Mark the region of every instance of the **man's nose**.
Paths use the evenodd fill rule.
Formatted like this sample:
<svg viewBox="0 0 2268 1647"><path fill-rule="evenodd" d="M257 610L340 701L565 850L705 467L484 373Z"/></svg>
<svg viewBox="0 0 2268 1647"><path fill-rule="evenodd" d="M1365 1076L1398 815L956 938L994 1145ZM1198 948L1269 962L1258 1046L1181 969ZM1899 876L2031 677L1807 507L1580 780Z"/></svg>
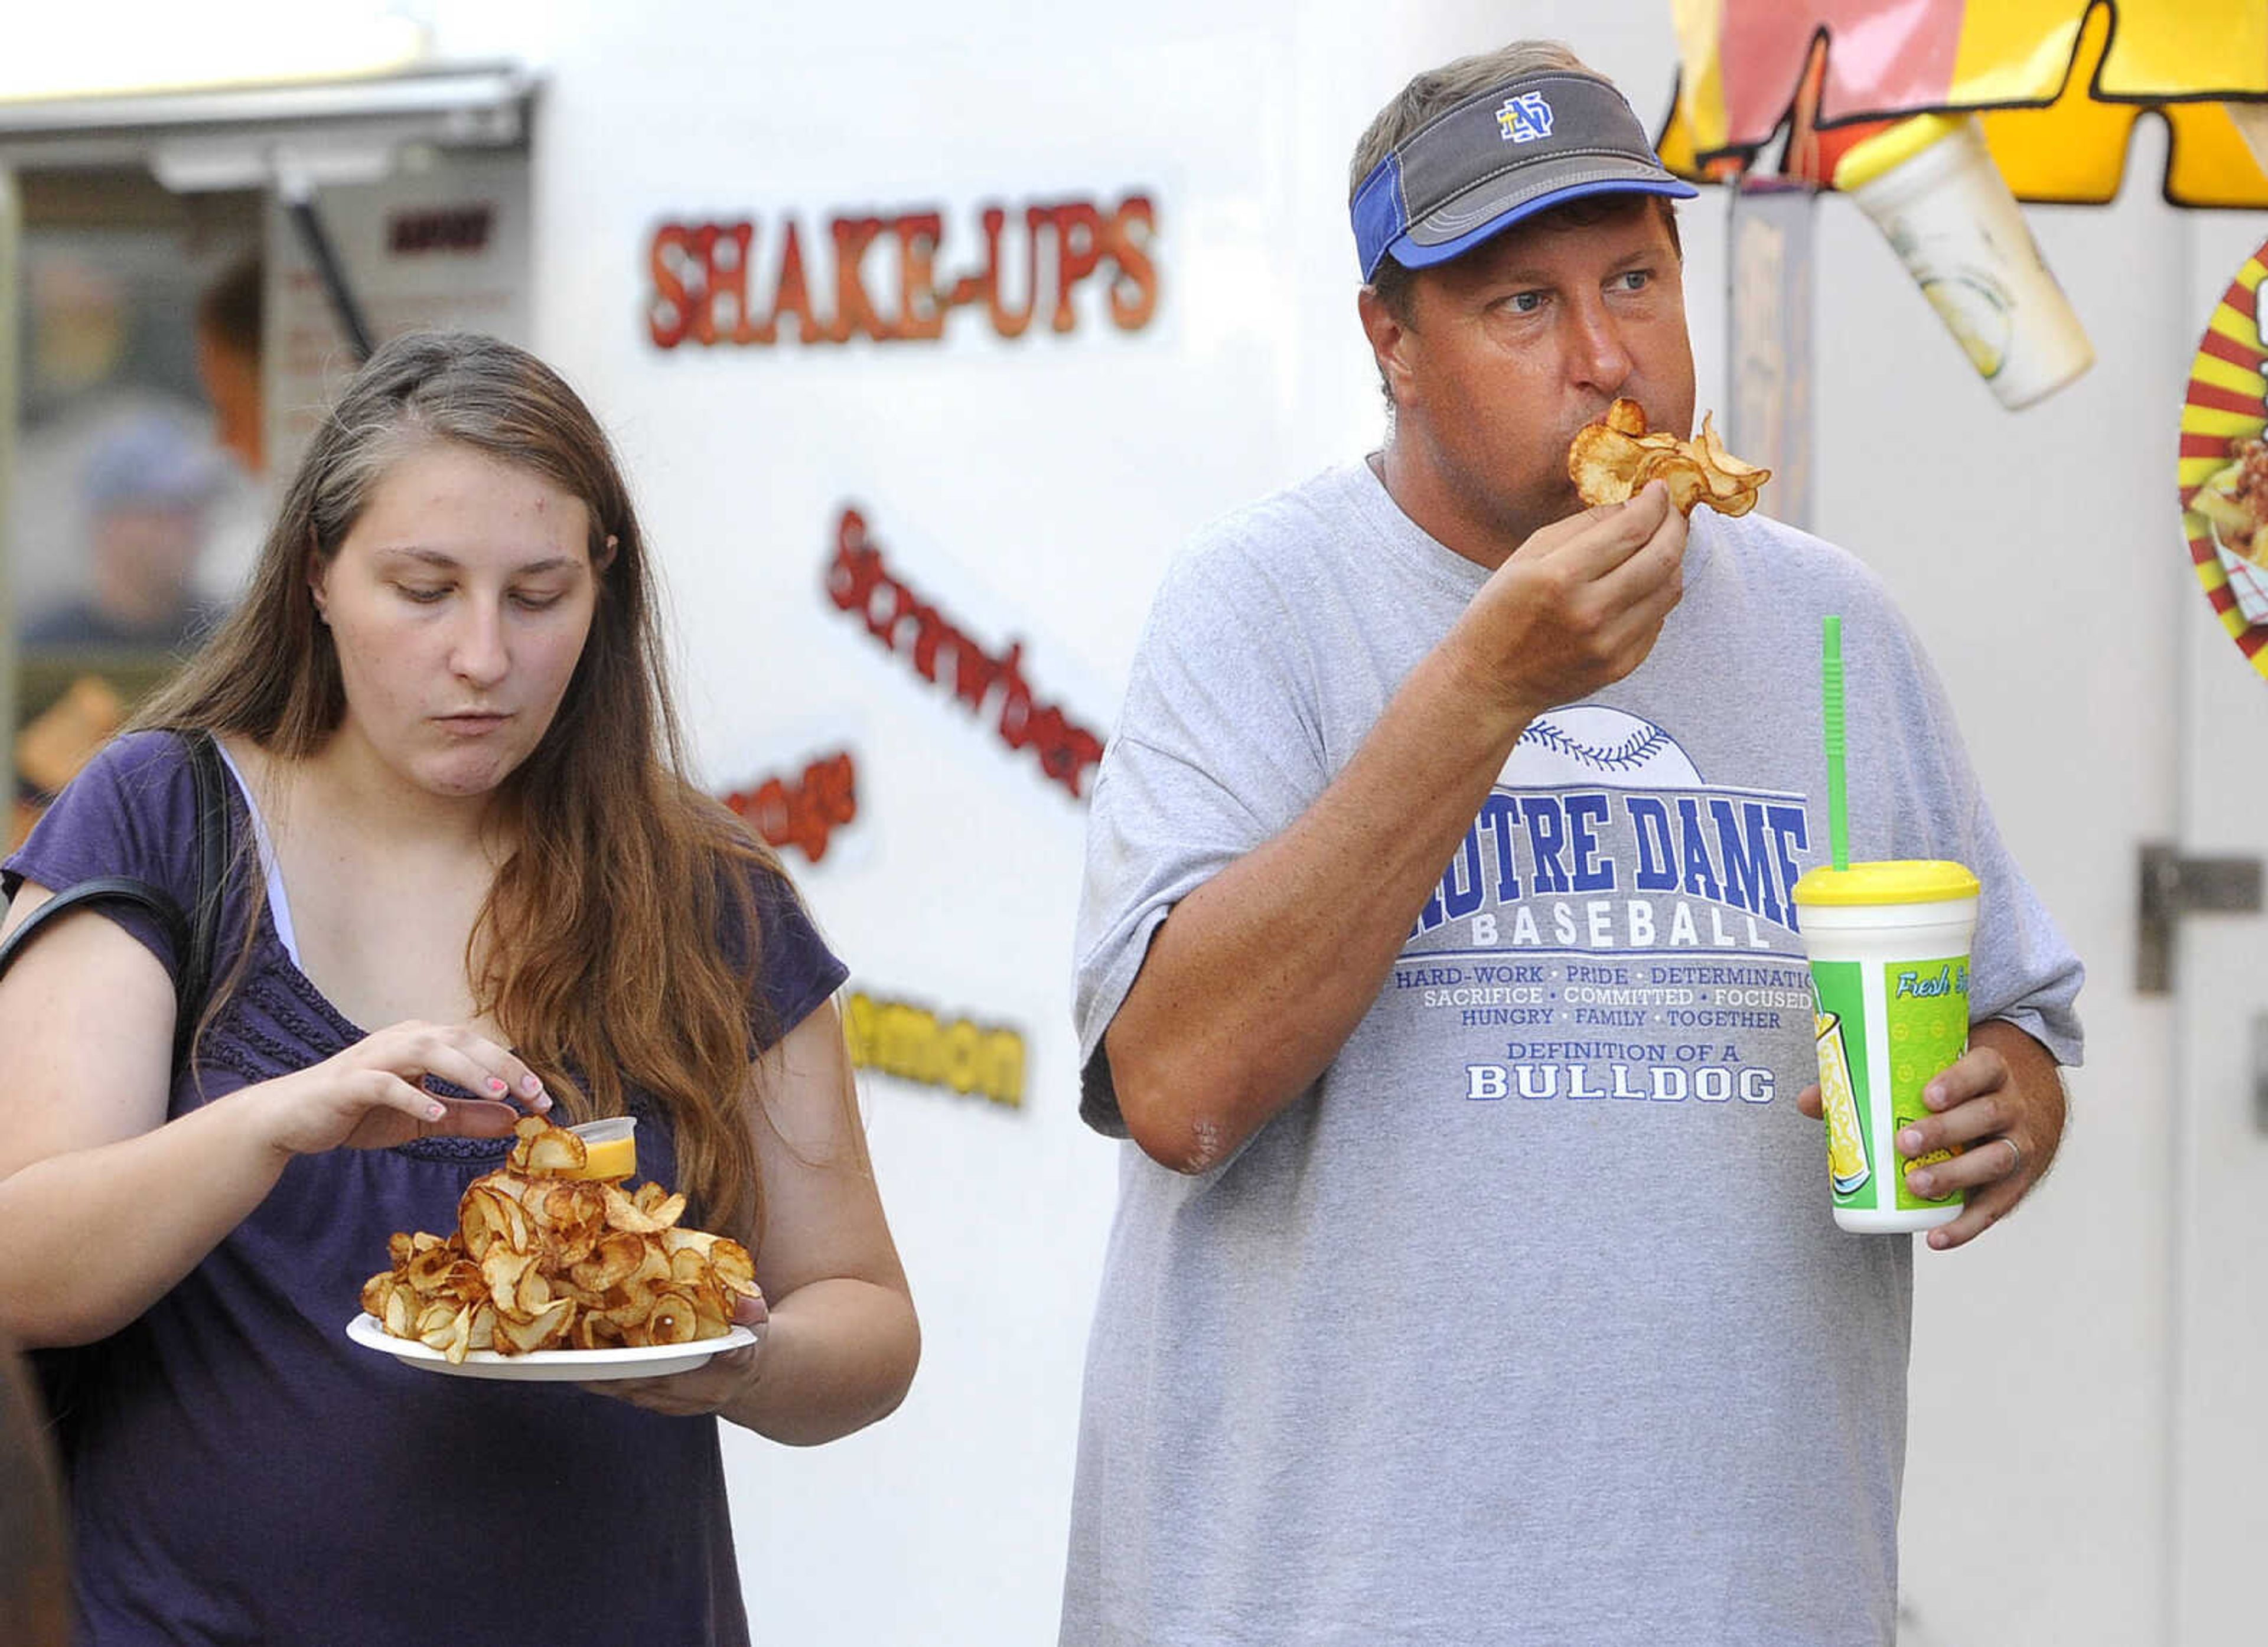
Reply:
<svg viewBox="0 0 2268 1647"><path fill-rule="evenodd" d="M1618 392L1631 374L1634 363L1621 335L1621 323L1601 295L1594 294L1587 302L1579 302L1572 311L1571 367L1580 386L1610 397Z"/></svg>
<svg viewBox="0 0 2268 1647"><path fill-rule="evenodd" d="M486 687L501 680L510 665L501 608L497 603L475 600L466 604L453 637L451 665L453 673L468 683Z"/></svg>

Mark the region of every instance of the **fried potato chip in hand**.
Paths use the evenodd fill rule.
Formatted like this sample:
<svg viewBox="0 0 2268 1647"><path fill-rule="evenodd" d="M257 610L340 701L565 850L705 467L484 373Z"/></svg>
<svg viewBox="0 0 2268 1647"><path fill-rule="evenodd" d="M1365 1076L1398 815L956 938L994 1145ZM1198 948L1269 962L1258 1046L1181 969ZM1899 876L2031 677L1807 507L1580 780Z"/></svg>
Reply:
<svg viewBox="0 0 2268 1647"><path fill-rule="evenodd" d="M1593 506L1625 502L1653 480L1662 479L1675 506L1687 517L1702 503L1727 516L1743 515L1754 507L1762 485L1771 478L1771 471L1732 457L1714 432L1711 417L1705 415L1700 436L1686 441L1667 432L1647 433L1645 411L1635 401L1621 397L1611 405L1602 420L1580 429L1569 447L1568 472L1584 504Z"/></svg>
<svg viewBox="0 0 2268 1647"><path fill-rule="evenodd" d="M630 1194L618 1184L570 1177L585 1165L583 1140L538 1116L522 1117L506 1167L475 1179L460 1200L458 1229L447 1235L396 1233L388 1239L389 1268L372 1276L361 1290L362 1306L390 1335L423 1342L458 1364L474 1349L513 1356L547 1349L596 1349L681 1342L724 1335L730 1328L736 1299L758 1295L752 1255L729 1237L678 1227L686 1199L649 1181Z"/></svg>

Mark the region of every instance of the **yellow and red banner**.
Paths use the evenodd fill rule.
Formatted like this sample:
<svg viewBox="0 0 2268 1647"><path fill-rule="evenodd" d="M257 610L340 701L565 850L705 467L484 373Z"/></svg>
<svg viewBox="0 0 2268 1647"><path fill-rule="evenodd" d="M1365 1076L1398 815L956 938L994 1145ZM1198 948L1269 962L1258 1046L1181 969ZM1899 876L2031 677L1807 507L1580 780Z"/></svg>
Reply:
<svg viewBox="0 0 2268 1647"><path fill-rule="evenodd" d="M1658 145L1669 169L1699 181L1750 170L1762 149L1784 128L1789 136L1782 172L1825 187L1842 150L1889 121L1922 112L1979 111L1995 161L2019 200L2100 203L2118 194L2134 121L2147 110L2162 116L2172 134L2163 192L2176 204L2203 207L2268 207L2268 175L2245 136L2246 122L2268 118L2268 4L2246 0L1671 0L1683 62L1675 107Z"/></svg>
<svg viewBox="0 0 2268 1647"><path fill-rule="evenodd" d="M2220 622L2258 672L2268 677L2268 498L2263 496L2268 460L2268 344L2264 344L2259 309L2268 244L2263 244L2237 272L2210 319L2194 361L2181 416L2178 482L2183 528L2198 577Z"/></svg>

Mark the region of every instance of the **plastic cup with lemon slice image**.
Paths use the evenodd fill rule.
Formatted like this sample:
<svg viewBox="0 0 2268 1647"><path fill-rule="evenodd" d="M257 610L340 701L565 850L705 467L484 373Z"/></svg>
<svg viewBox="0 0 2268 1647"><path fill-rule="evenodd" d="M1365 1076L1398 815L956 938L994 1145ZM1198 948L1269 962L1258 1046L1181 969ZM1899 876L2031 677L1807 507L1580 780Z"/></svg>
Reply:
<svg viewBox="0 0 2268 1647"><path fill-rule="evenodd" d="M2079 376L2094 362L2094 353L2082 326L2038 250L2018 203L1997 168L1975 116L1926 114L1904 120L1852 146L1837 165L1835 181L1876 223L1945 325L2003 405L2014 410L2032 404Z"/></svg>
<svg viewBox="0 0 2268 1647"><path fill-rule="evenodd" d="M1893 1141L1900 1129L1928 1114L1922 1094L1928 1083L1966 1052L1969 1033L1970 951L1982 890L1976 874L1960 864L1940 860L1852 861L1849 855L1840 618L1827 617L1821 660L1831 861L1807 871L1792 888L1817 1003L1815 1021L1833 1217L1839 1228L1865 1234L1926 1230L1953 1221L1966 1202L1963 1192L1927 1199L1912 1191ZM1955 1151L1929 1151L1911 1165L1946 1158Z"/></svg>
<svg viewBox="0 0 2268 1647"><path fill-rule="evenodd" d="M1933 1228L1957 1217L1965 1202L1960 1192L1936 1200L1919 1196L1904 1182L1907 1169L1951 1154L1934 1151L1909 1163L1897 1157L1893 1141L1899 1130L1929 1114L1921 1096L1927 1083L1966 1052L1969 1029L1969 951L1978 905L1979 881L1961 864L1930 860L1890 860L1814 868L1793 888L1819 1004L1821 1081L1835 1222L1845 1231L1897 1233ZM1889 1164L1886 1172L1868 1171L1869 1161Z"/></svg>

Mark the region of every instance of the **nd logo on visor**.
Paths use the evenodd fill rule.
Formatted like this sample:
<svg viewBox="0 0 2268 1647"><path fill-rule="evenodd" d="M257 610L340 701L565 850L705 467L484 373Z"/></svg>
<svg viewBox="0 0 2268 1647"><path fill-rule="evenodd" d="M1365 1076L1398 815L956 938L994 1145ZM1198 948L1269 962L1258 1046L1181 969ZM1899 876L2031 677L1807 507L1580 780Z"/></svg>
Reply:
<svg viewBox="0 0 2268 1647"><path fill-rule="evenodd" d="M1525 143L1548 137L1552 130L1553 116L1551 107L1540 92L1530 92L1510 98L1497 113L1503 138L1513 143Z"/></svg>

